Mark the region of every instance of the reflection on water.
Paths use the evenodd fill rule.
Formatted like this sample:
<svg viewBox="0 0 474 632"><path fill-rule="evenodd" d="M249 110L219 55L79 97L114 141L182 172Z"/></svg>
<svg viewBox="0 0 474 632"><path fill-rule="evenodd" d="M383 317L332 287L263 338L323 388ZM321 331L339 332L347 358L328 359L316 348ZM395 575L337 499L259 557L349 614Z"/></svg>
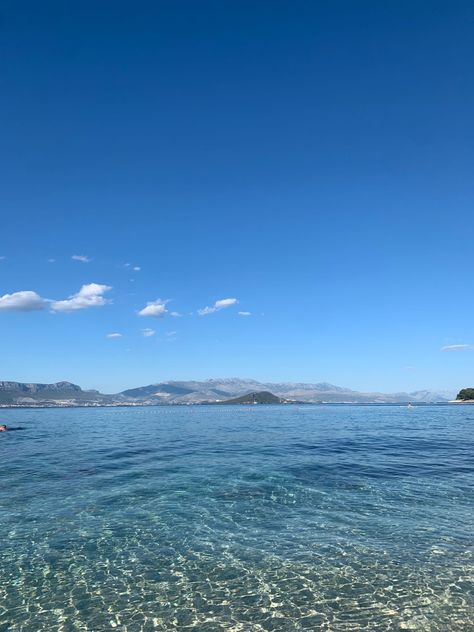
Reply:
<svg viewBox="0 0 474 632"><path fill-rule="evenodd" d="M0 490L0 630L16 632L121 630L131 632L154 630L236 631L349 630L474 630L473 552L473 422L466 407L350 407L346 406L200 407L122 409L4 410L1 418L9 425L23 427L25 431L0 435L2 479Z"/></svg>

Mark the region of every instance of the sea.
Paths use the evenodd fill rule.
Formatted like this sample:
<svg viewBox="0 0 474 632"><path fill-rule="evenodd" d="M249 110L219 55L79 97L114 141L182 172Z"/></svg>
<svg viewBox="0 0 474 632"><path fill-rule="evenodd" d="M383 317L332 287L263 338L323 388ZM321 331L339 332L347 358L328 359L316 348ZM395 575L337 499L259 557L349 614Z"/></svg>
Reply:
<svg viewBox="0 0 474 632"><path fill-rule="evenodd" d="M474 631L474 406L359 406L355 405L199 406L49 409L1 409L0 420L13 428L0 436L0 630L7 632L197 631L201 632L326 631Z"/></svg>

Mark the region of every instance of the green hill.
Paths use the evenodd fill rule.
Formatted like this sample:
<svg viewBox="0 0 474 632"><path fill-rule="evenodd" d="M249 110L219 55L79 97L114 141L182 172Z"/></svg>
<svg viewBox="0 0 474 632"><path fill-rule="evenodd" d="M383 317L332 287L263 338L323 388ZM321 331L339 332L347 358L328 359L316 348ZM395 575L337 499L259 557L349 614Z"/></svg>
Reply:
<svg viewBox="0 0 474 632"><path fill-rule="evenodd" d="M268 391L262 391L258 392L252 392L242 396L218 402L220 404L277 404L286 403L287 400L278 397Z"/></svg>
<svg viewBox="0 0 474 632"><path fill-rule="evenodd" d="M460 391L456 398L456 400L461 401L467 401L474 400L474 388L465 388L461 390Z"/></svg>

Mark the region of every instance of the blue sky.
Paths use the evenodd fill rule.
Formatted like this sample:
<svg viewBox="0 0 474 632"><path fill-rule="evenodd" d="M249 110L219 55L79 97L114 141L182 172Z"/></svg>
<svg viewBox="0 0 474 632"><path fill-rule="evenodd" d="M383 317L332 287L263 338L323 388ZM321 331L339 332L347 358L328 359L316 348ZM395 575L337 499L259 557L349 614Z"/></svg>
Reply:
<svg viewBox="0 0 474 632"><path fill-rule="evenodd" d="M257 2L10 2L3 5L0 30L1 123L0 379L49 382L64 379L109 392L162 380L241 376L266 380L327 381L357 389L390 391L469 386L474 380L473 262L474 138L474 7L469 2ZM232 298L209 313L198 311Z"/></svg>

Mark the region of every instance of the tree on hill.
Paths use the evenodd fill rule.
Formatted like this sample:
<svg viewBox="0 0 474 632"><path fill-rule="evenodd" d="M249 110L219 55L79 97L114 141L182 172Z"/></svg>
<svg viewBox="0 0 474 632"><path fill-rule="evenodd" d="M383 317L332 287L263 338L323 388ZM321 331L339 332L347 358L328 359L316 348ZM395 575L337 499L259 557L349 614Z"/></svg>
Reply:
<svg viewBox="0 0 474 632"><path fill-rule="evenodd" d="M218 403L223 404L278 404L285 403L287 400L282 399L267 391L262 391L260 392L252 392L242 396L218 402Z"/></svg>
<svg viewBox="0 0 474 632"><path fill-rule="evenodd" d="M465 388L461 390L460 391L457 396L456 399L461 401L474 400L474 388Z"/></svg>

